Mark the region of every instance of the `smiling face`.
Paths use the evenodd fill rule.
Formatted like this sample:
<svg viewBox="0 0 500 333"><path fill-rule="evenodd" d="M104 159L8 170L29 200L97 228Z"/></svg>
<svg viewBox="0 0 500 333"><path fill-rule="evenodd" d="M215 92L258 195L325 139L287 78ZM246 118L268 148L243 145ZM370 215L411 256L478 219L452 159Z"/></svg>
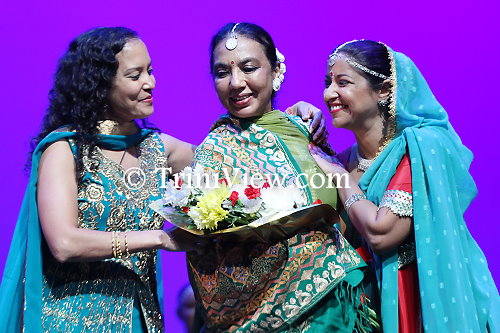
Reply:
<svg viewBox="0 0 500 333"><path fill-rule="evenodd" d="M136 119L141 119L150 116L153 112L153 103L152 90L154 89L156 81L152 74L151 61L148 51L144 43L138 39L132 39L126 43L121 51L115 55L119 65L109 93L109 100L110 110L107 116L113 120L122 121L130 121Z"/></svg>
<svg viewBox="0 0 500 333"><path fill-rule="evenodd" d="M272 86L272 81L279 73L279 68L271 68L271 64L265 54L263 45L253 40L240 35L237 40L238 42L237 47L233 50L227 50L225 46L225 40L221 41L214 50L213 78L216 91L220 100L223 105L233 116L241 118L256 117L272 110L271 100L273 91Z"/></svg>
<svg viewBox="0 0 500 333"><path fill-rule="evenodd" d="M327 88L324 91L324 99L332 117L333 125L338 128L345 128L350 130L365 129L370 128L375 122L379 122L382 117L379 112L377 103L381 98L380 92L374 91L371 87L369 81L360 74L343 59L339 58L333 65L328 67L325 83Z"/></svg>

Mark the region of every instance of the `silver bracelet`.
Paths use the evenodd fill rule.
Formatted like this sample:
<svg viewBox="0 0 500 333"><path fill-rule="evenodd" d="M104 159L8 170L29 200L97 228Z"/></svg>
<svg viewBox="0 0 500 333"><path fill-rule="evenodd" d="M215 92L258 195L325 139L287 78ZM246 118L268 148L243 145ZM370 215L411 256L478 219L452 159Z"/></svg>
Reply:
<svg viewBox="0 0 500 333"><path fill-rule="evenodd" d="M344 205L347 215L349 212L349 210L352 205L356 202L360 200L367 200L367 198L365 194L353 194L345 201Z"/></svg>

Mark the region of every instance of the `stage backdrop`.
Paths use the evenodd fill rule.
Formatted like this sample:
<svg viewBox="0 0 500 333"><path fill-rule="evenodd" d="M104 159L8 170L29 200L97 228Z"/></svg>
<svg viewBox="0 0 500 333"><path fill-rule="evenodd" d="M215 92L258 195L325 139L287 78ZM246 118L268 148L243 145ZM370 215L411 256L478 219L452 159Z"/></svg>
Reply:
<svg viewBox="0 0 500 333"><path fill-rule="evenodd" d="M495 170L499 163L498 81L500 77L498 23L499 4L498 0L482 1L364 1L148 1L102 1L88 0L67 2L57 1L9 1L3 3L0 24L0 51L2 109L3 123L0 172L1 177L0 208L2 216L0 250L0 273L3 269L27 179L22 171L29 149L29 139L37 133L44 111L48 104L47 96L58 59L66 49L71 39L90 28L100 26L126 26L137 30L148 46L152 58L157 84L155 91L155 113L150 119L163 131L183 140L196 144L201 142L213 121L224 111L217 99L209 72L209 44L211 36L225 23L247 21L262 25L273 37L277 46L286 58L287 71L282 89L277 96L277 107L283 109L299 100L306 100L325 110L322 94L327 57L334 47L348 40L365 38L382 41L412 58L427 79L435 95L449 114L452 123L464 142L476 155L471 170L479 189L479 194L465 215L469 228L486 255L495 280L500 281L499 256L496 241L499 221L497 192L500 184ZM176 297L179 289L187 280L184 255L163 252L163 275L167 332L182 332L182 327L175 314ZM333 130L330 125L330 142L338 151L353 143L353 136L343 130Z"/></svg>

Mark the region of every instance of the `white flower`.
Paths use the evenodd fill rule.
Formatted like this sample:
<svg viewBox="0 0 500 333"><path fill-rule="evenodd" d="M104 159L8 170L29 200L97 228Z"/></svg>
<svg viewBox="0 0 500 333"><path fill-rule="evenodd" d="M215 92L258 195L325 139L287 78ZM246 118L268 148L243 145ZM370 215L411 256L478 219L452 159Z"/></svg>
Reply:
<svg viewBox="0 0 500 333"><path fill-rule="evenodd" d="M253 199L248 199L243 193L243 195L239 197L244 206L242 209L244 213L251 214L251 213L255 213L260 210L261 207L263 202L262 198L258 197Z"/></svg>
<svg viewBox="0 0 500 333"><path fill-rule="evenodd" d="M286 66L285 64L281 62L280 65L280 74L284 74L286 71Z"/></svg>
<svg viewBox="0 0 500 333"><path fill-rule="evenodd" d="M180 188L177 188L174 181L170 180L167 184L164 196L163 197L165 205L169 205L181 207L187 205L192 189L188 185L183 183Z"/></svg>
<svg viewBox="0 0 500 333"><path fill-rule="evenodd" d="M279 62L284 62L285 60L285 58L283 54L276 48L276 55Z"/></svg>
<svg viewBox="0 0 500 333"><path fill-rule="evenodd" d="M288 187L284 188L274 187L269 187L271 188L261 189L261 196L268 210L278 212L282 211L291 210L297 207L300 207L304 205L304 200L300 189L296 187Z"/></svg>
<svg viewBox="0 0 500 333"><path fill-rule="evenodd" d="M202 230L204 227L202 224L201 218L200 217L200 213L195 209L190 209L188 213L187 213L188 215L193 221L195 225L198 230Z"/></svg>

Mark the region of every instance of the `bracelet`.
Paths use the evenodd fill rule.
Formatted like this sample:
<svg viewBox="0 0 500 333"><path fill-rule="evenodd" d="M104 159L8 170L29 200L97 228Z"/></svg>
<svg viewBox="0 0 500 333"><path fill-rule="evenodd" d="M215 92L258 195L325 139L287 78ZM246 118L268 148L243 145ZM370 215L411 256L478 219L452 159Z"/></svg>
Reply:
<svg viewBox="0 0 500 333"><path fill-rule="evenodd" d="M118 257L120 257L120 259L123 255L121 248L120 241L120 232L116 232L116 239L115 237L116 243L116 249Z"/></svg>
<svg viewBox="0 0 500 333"><path fill-rule="evenodd" d="M130 254L128 246L127 236L127 232L125 232L124 235L124 243L126 255L128 258L130 255Z"/></svg>
<svg viewBox="0 0 500 333"><path fill-rule="evenodd" d="M344 205L347 215L349 212L350 207L356 202L360 200L367 200L367 198L365 194L357 194L357 193L352 195L345 201Z"/></svg>
<svg viewBox="0 0 500 333"><path fill-rule="evenodd" d="M117 256L115 244L116 234L115 230L114 232L113 230L112 235L111 241L113 257L116 258Z"/></svg>

